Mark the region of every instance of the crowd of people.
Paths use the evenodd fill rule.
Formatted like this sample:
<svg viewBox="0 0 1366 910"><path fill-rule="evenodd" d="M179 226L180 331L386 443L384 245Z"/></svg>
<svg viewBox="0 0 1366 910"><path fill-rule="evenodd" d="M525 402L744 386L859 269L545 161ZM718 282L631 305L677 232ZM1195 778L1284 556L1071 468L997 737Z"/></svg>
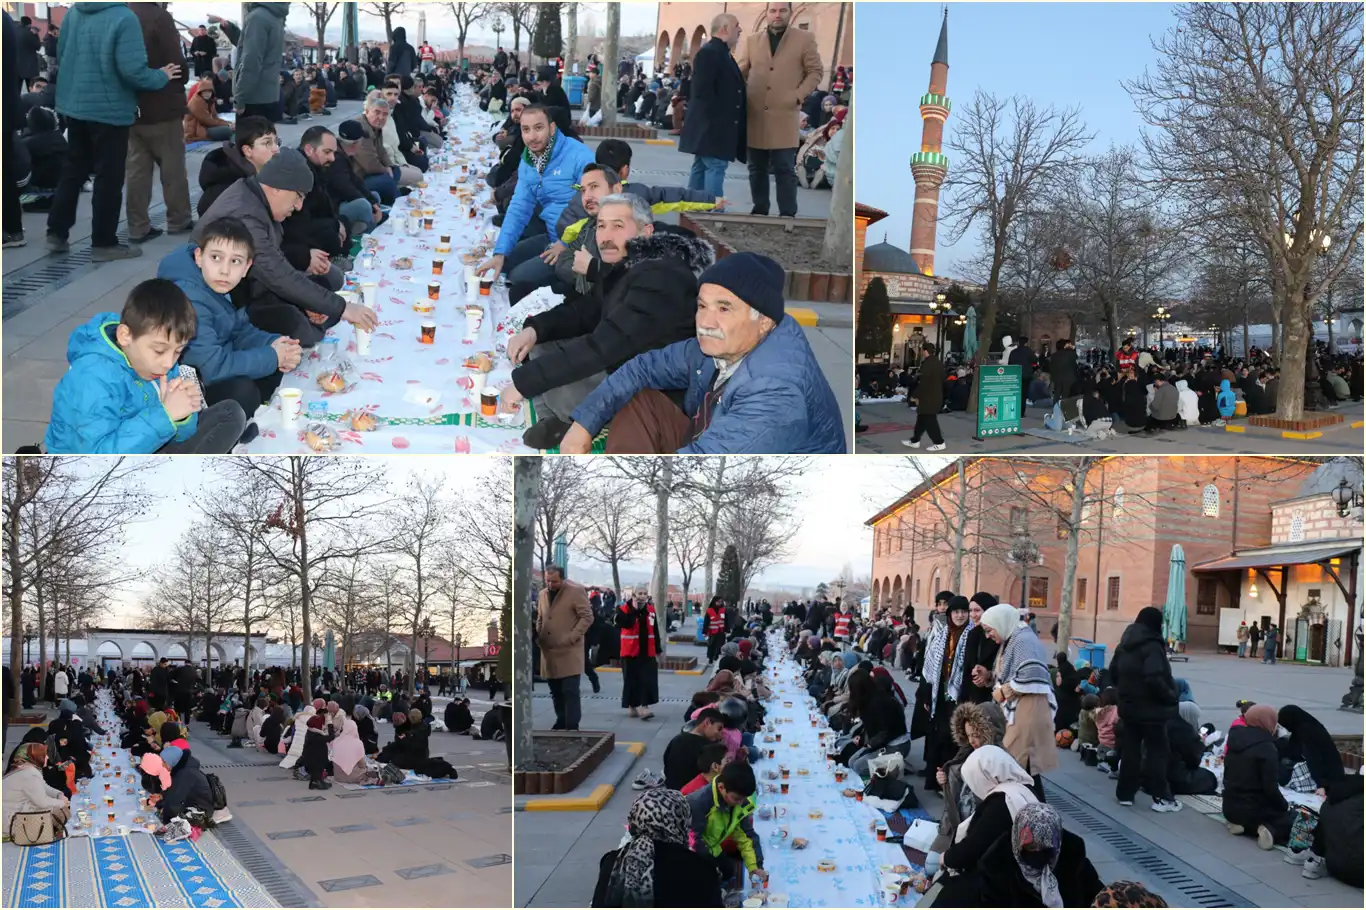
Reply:
<svg viewBox="0 0 1366 910"><path fill-rule="evenodd" d="M1113 354L1094 347L1079 353L1072 339L1060 339L1036 352L1027 337L1005 335L999 363L1021 366L1022 406L1041 409L1046 429L1062 430L1072 426L1092 434L1124 431L1130 434L1149 434L1195 426L1221 426L1238 418L1275 413L1281 372L1272 352L1253 347L1246 356L1236 356L1222 349L1198 346L1142 348L1130 336ZM919 449L923 435L929 435L932 450L941 451L946 444L938 420L939 414L968 411L974 388L975 366L958 355L940 356L934 343L922 342L906 366L864 365L859 368L859 396L866 401L902 396L917 411L916 428L906 446ZM1361 350L1330 352L1326 343L1319 341L1312 346L1307 378L1323 407L1363 399L1363 359Z"/></svg>

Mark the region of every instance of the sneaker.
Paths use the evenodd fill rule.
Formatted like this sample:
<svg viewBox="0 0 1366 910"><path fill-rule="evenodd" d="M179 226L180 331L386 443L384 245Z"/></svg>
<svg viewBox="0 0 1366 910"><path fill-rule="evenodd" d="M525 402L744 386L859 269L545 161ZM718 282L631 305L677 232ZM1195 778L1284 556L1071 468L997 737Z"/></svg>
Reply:
<svg viewBox="0 0 1366 910"><path fill-rule="evenodd" d="M1128 799L1119 798L1117 799L1119 806L1130 807L1134 806L1134 801L1132 798Z"/></svg>
<svg viewBox="0 0 1366 910"><path fill-rule="evenodd" d="M1166 813L1179 812L1182 808L1182 804L1173 798L1172 800L1155 800L1151 807L1153 811Z"/></svg>
<svg viewBox="0 0 1366 910"><path fill-rule="evenodd" d="M940 443L938 444L933 444L928 447L927 451L941 451L946 449L946 443Z"/></svg>
<svg viewBox="0 0 1366 910"><path fill-rule="evenodd" d="M1309 851L1304 851L1307 855L1304 860L1303 864L1302 877L1306 879L1319 879L1324 877L1327 873L1325 866L1325 860Z"/></svg>
<svg viewBox="0 0 1366 910"><path fill-rule="evenodd" d="M143 253L140 247L123 244L118 244L107 247L91 247L91 262L105 262L142 257Z"/></svg>
<svg viewBox="0 0 1366 910"><path fill-rule="evenodd" d="M87 179L84 183L81 188L81 192L89 193L93 192L93 180Z"/></svg>
<svg viewBox="0 0 1366 910"><path fill-rule="evenodd" d="M46 235L45 242L48 250L55 253L64 253L69 252L70 246L68 239L50 233Z"/></svg>
<svg viewBox="0 0 1366 910"><path fill-rule="evenodd" d="M1270 851L1275 845L1274 836L1270 830L1266 825L1259 825L1257 829L1257 844L1260 849L1264 851Z"/></svg>
<svg viewBox="0 0 1366 910"><path fill-rule="evenodd" d="M907 440L902 440L902 444L908 448L917 449L921 448L921 442L918 440L905 439Z"/></svg>
<svg viewBox="0 0 1366 910"><path fill-rule="evenodd" d="M1101 759L1095 766L1098 771L1110 773L1111 767L1109 763Z"/></svg>
<svg viewBox="0 0 1366 910"><path fill-rule="evenodd" d="M133 244L141 244L157 238L161 236L166 232L161 229L154 226L149 228L148 232L143 236L134 238L130 236L129 242Z"/></svg>
<svg viewBox="0 0 1366 910"><path fill-rule="evenodd" d="M26 238L22 231L17 232L5 232L3 240L3 248L8 248L21 247L26 245Z"/></svg>
<svg viewBox="0 0 1366 910"><path fill-rule="evenodd" d="M1228 833L1234 836L1242 836L1245 832L1245 827L1241 825L1233 823L1226 823L1226 829Z"/></svg>
<svg viewBox="0 0 1366 910"><path fill-rule="evenodd" d="M642 791L656 788L663 785L663 779L659 776L646 768L632 782L632 790Z"/></svg>
<svg viewBox="0 0 1366 910"><path fill-rule="evenodd" d="M214 811L212 819L215 825L225 823L233 820L233 816L229 809L225 808Z"/></svg>
<svg viewBox="0 0 1366 910"><path fill-rule="evenodd" d="M1294 865L1303 865L1311 855L1311 851L1307 849L1297 851L1293 850L1283 855L1284 862Z"/></svg>

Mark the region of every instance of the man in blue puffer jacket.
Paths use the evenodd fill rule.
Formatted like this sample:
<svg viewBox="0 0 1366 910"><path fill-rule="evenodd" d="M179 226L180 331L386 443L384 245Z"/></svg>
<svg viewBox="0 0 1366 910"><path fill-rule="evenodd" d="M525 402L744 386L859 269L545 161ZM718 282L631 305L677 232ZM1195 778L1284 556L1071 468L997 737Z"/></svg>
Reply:
<svg viewBox="0 0 1366 910"><path fill-rule="evenodd" d="M69 370L57 384L45 444L48 454L227 454L239 439L247 421L238 403L229 401L203 409L197 380L182 373L178 360L184 345L196 334L195 312L183 292L167 280L151 279L133 287L121 313L100 313L72 333L68 345Z"/></svg>
<svg viewBox="0 0 1366 910"><path fill-rule="evenodd" d="M846 433L837 401L806 340L800 325L784 312L785 273L777 262L754 253L737 253L717 262L698 277L697 337L636 356L612 374L573 412L573 424L559 446L562 454L587 454L595 435L611 420L607 451L616 454L841 454L847 452ZM681 410L665 391L686 389Z"/></svg>
<svg viewBox="0 0 1366 910"><path fill-rule="evenodd" d="M578 182L585 167L594 161L593 152L581 142L559 133L546 107L534 103L523 110L520 125L525 148L518 168L517 187L509 204L492 257L478 267L482 274L510 273L520 263L544 251L547 244L556 236L557 221L562 211L576 196ZM538 208L548 236L534 237L535 242L519 243Z"/></svg>
<svg viewBox="0 0 1366 910"><path fill-rule="evenodd" d="M55 253L69 252L68 234L76 219L76 210L84 180L94 174L91 223L92 260L98 262L141 256L141 249L118 243L116 234L121 206L129 132L138 111L137 93L157 91L180 74L180 67L172 63L158 69L150 69L141 26L135 14L124 3L90 2L70 5L63 21L58 49L59 78L55 109L67 118L68 151L47 223L47 247Z"/></svg>

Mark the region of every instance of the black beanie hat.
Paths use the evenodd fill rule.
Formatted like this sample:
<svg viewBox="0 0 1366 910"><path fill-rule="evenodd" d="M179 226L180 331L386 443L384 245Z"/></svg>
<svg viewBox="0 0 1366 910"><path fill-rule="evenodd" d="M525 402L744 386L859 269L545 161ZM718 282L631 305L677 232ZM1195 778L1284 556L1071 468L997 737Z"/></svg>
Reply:
<svg viewBox="0 0 1366 910"><path fill-rule="evenodd" d="M721 259L701 273L698 279L699 284L715 284L725 288L753 308L777 323L784 319L785 272L777 262L765 256L747 252L739 252Z"/></svg>
<svg viewBox="0 0 1366 910"><path fill-rule="evenodd" d="M948 603L947 612L951 613L955 611L960 611L967 612L969 609L969 599L960 595L956 595L950 599Z"/></svg>
<svg viewBox="0 0 1366 910"><path fill-rule="evenodd" d="M999 601L996 597L986 592L978 592L971 596L970 601L978 604L984 611L998 605Z"/></svg>
<svg viewBox="0 0 1366 910"><path fill-rule="evenodd" d="M1151 630L1160 634L1162 629L1163 621L1163 612L1160 608L1153 606L1142 608L1135 619L1136 624L1141 625Z"/></svg>
<svg viewBox="0 0 1366 910"><path fill-rule="evenodd" d="M339 138L345 141L358 141L364 138L364 132L359 123L353 120L347 120L338 125L338 132Z"/></svg>

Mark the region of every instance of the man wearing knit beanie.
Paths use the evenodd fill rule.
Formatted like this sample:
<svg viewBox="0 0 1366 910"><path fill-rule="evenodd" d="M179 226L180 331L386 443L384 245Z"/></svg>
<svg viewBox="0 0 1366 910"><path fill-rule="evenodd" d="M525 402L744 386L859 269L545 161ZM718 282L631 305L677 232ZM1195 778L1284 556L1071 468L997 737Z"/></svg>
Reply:
<svg viewBox="0 0 1366 910"><path fill-rule="evenodd" d="M587 453L596 434L611 421L607 452L625 454L809 454L847 452L846 433L837 402L798 323L785 313L783 268L771 258L751 253L737 253L719 261L700 275L696 317L696 337L636 356L612 374L572 413L573 424L560 445L563 454ZM685 388L681 406L664 391Z"/></svg>

